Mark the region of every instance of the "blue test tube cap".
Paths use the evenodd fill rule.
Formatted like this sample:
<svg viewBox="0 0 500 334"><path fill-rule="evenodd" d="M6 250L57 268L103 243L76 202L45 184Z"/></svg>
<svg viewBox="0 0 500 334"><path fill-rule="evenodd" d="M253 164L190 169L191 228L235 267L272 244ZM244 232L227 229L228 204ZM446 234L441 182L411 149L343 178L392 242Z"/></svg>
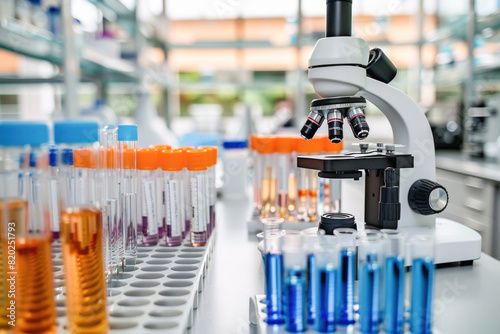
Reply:
<svg viewBox="0 0 500 334"><path fill-rule="evenodd" d="M69 148L64 148L62 154L62 160L63 164L72 166L73 164L73 150Z"/></svg>
<svg viewBox="0 0 500 334"><path fill-rule="evenodd" d="M138 129L137 125L119 125L118 128L118 141L137 141L138 139Z"/></svg>
<svg viewBox="0 0 500 334"><path fill-rule="evenodd" d="M50 146L49 149L49 166L52 167L57 167L58 165L58 151L57 147L53 146Z"/></svg>
<svg viewBox="0 0 500 334"><path fill-rule="evenodd" d="M49 142L49 132L47 124L40 122L10 121L0 122L0 146L11 147L22 147L26 145L29 145L33 147L38 147Z"/></svg>
<svg viewBox="0 0 500 334"><path fill-rule="evenodd" d="M98 141L99 126L97 122L82 120L66 120L64 121L58 121L54 122L54 142L57 144L78 144L93 143Z"/></svg>
<svg viewBox="0 0 500 334"><path fill-rule="evenodd" d="M243 149L247 148L248 144L247 140L226 140L228 141L224 141L223 144L224 149Z"/></svg>

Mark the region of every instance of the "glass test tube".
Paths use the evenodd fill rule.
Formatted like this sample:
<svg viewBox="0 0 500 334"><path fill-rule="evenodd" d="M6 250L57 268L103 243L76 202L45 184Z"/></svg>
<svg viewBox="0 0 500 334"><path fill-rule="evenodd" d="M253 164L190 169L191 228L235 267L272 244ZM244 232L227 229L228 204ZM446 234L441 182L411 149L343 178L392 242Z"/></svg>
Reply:
<svg viewBox="0 0 500 334"><path fill-rule="evenodd" d="M265 277L266 309L267 317L266 322L269 324L281 324L285 322L283 304L283 266L282 243L284 238L285 232L282 228L284 220L281 218L270 217L261 219L264 226Z"/></svg>
<svg viewBox="0 0 500 334"><path fill-rule="evenodd" d="M182 244L183 237L182 234L182 228L185 222L184 215L184 209L182 206L183 193L184 189L182 186L182 169L184 168L183 157L183 153L179 151L163 150L160 155L160 162L163 173L163 177L165 193L166 224L165 239L167 246L178 246Z"/></svg>
<svg viewBox="0 0 500 334"><path fill-rule="evenodd" d="M383 281L381 293L382 300L381 305L381 311L383 323L383 328L385 332L390 334L403 333L404 317L404 303L405 281L405 251L406 233L395 230L383 229L382 232L384 252L383 277Z"/></svg>
<svg viewBox="0 0 500 334"><path fill-rule="evenodd" d="M297 207L297 162L296 143L299 138L290 138L291 143L292 147L292 151L289 155L289 162L290 170L288 180L288 221L296 221Z"/></svg>
<svg viewBox="0 0 500 334"><path fill-rule="evenodd" d="M121 210L120 227L123 235L125 264L134 265L137 257L137 235L138 209L137 180L136 160L137 140L138 138L136 125L119 125L118 130L119 156L121 160L120 167L120 196Z"/></svg>
<svg viewBox="0 0 500 334"><path fill-rule="evenodd" d="M51 221L52 240L58 240L60 235L60 212L58 194L58 164L59 157L57 148L53 146L49 148L49 194L50 200L49 204Z"/></svg>
<svg viewBox="0 0 500 334"><path fill-rule="evenodd" d="M187 167L187 151L195 149L192 147L182 147L174 150L182 152L183 165L184 167L182 171L182 188L185 189L184 194L183 205L182 205L185 209L184 215L185 219L185 224L183 228L183 238L190 234L191 224L191 195L189 189L189 181L190 183L189 175L189 171Z"/></svg>
<svg viewBox="0 0 500 334"><path fill-rule="evenodd" d="M158 238L161 239L165 237L166 224L165 191L164 187L163 174L161 168L159 168L155 171L156 189L156 193L157 213L156 213L158 224ZM166 145L153 145L149 147L155 150L158 155L158 161L160 161L161 155L161 150L170 150L172 146Z"/></svg>
<svg viewBox="0 0 500 334"><path fill-rule="evenodd" d="M215 185L216 173L217 156L218 152L217 147L207 146L209 147L201 147L201 149L207 149L209 156L209 165L207 171L208 180L207 178L209 194L209 216L210 223L209 221L210 230L209 228L210 233L208 236L212 233L215 227L216 218L215 209L217 194Z"/></svg>
<svg viewBox="0 0 500 334"><path fill-rule="evenodd" d="M309 325L314 325L317 313L316 309L317 305L317 287L318 281L317 277L318 273L317 266L317 261L315 253L316 248L318 244L318 232L308 233L304 231L301 231L302 238L307 258L306 278L307 284L307 321Z"/></svg>
<svg viewBox="0 0 500 334"><path fill-rule="evenodd" d="M276 213L276 169L274 165L274 141L273 137L267 136L263 136L258 138L258 142L256 143L258 151L261 156L262 167L261 182L261 202L262 200L261 217L273 217Z"/></svg>
<svg viewBox="0 0 500 334"><path fill-rule="evenodd" d="M99 134L100 147L102 156L101 159L101 166L100 170L104 196L102 199L102 203L105 208L103 216L107 233L107 254L109 254L108 265L112 271L117 271L123 263L125 259L124 250L124 242L121 221L121 209L119 201L120 197L119 182L120 171L119 170L120 163L118 154L119 150L118 143L118 127L115 125L106 125L101 127Z"/></svg>
<svg viewBox="0 0 500 334"><path fill-rule="evenodd" d="M422 236L413 236L409 241L410 247L410 255L412 260L411 275L411 297L410 320L410 333L416 333L427 334L432 332L432 308L434 277L434 239L430 236Z"/></svg>
<svg viewBox="0 0 500 334"><path fill-rule="evenodd" d="M277 176L277 207L278 215L284 219L288 219L288 190L290 170L290 155L293 150L291 138L280 136L274 137L275 153L275 166L277 166L276 174Z"/></svg>
<svg viewBox="0 0 500 334"><path fill-rule="evenodd" d="M206 186L207 152L203 150L187 150L186 155L187 167L189 171L189 187L190 195L191 217L190 238L192 246L204 246L207 241L208 208L207 204L208 202Z"/></svg>
<svg viewBox="0 0 500 334"><path fill-rule="evenodd" d="M142 232L142 239L140 243L145 246L152 246L158 243L158 224L157 210L156 175L156 171L158 168L158 153L153 149L137 149L137 164L139 183L139 193L141 212L141 220L138 226Z"/></svg>
<svg viewBox="0 0 500 334"><path fill-rule="evenodd" d="M262 207L261 198L261 191L262 169L262 165L261 156L257 149L258 135L250 135L250 146L252 153L253 167L252 182L253 200L253 204L254 212L258 212L258 215L260 215L260 211Z"/></svg>
<svg viewBox="0 0 500 334"><path fill-rule="evenodd" d="M334 235L336 236L339 247L339 262L338 277L336 287L336 320L338 324L345 325L354 324L354 286L356 270L356 238L357 234L356 230L348 228L339 228L334 230Z"/></svg>
<svg viewBox="0 0 500 334"><path fill-rule="evenodd" d="M316 288L314 292L316 296L316 315L315 327L316 331L324 333L333 333L336 329L335 307L337 295L336 288L338 277L338 263L339 259L338 248L335 235L319 235L319 246L315 251L317 266Z"/></svg>
<svg viewBox="0 0 500 334"><path fill-rule="evenodd" d="M359 271L359 313L360 331L363 333L378 333L380 321L380 297L381 279L382 271L381 266L383 253L381 232L375 230L367 229L360 236L358 251Z"/></svg>
<svg viewBox="0 0 500 334"><path fill-rule="evenodd" d="M48 184L48 151L39 147L48 142L48 129L45 123L23 122L16 122L0 122L0 290L0 332L39 333L56 333L56 316L53 292L51 253L51 227L49 211Z"/></svg>
<svg viewBox="0 0 500 334"><path fill-rule="evenodd" d="M306 330L308 320L306 295L307 285L306 275L307 259L302 241L302 236L298 234L285 235L283 249L284 275L284 305L286 330L290 332L302 332Z"/></svg>

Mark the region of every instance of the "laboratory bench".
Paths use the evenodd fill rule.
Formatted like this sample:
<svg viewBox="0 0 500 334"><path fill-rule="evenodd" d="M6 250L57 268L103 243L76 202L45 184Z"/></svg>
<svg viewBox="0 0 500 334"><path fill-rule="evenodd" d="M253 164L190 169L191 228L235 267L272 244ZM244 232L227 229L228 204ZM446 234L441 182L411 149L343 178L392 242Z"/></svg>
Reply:
<svg viewBox="0 0 500 334"><path fill-rule="evenodd" d="M196 334L218 333L225 334L256 333L256 328L249 323L249 298L257 294L264 294L264 276L262 258L257 248L257 237L247 234L246 223L249 200L220 200L217 205L217 224L213 257L204 282L204 291L199 297L199 303L191 333ZM500 326L500 318L497 313L500 297L500 262L483 253L480 259L475 261L471 266L437 268L435 279L434 327L436 333L468 334L473 333L498 333ZM356 188L350 183L345 183L343 188Z"/></svg>
<svg viewBox="0 0 500 334"><path fill-rule="evenodd" d="M436 156L437 181L447 189L449 194L449 202L448 207L440 216L459 222L477 231L482 237L482 251L494 257L500 259L500 224L500 175L500 164L494 159L479 160L470 158L467 154L456 151L437 151Z"/></svg>

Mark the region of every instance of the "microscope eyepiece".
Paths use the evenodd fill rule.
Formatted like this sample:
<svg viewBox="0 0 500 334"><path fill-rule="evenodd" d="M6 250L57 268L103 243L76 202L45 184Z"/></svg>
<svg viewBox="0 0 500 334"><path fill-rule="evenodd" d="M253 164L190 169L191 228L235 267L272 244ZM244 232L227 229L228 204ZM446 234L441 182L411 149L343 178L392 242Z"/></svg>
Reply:
<svg viewBox="0 0 500 334"><path fill-rule="evenodd" d="M325 118L323 112L320 110L311 110L309 114L305 123L300 132L302 137L307 140L308 140L313 138L317 131L321 126Z"/></svg>
<svg viewBox="0 0 500 334"><path fill-rule="evenodd" d="M328 136L331 142L334 143L340 143L343 139L343 118L342 114L340 110L334 109L336 110L330 111L329 111L327 115L328 131Z"/></svg>
<svg viewBox="0 0 500 334"><path fill-rule="evenodd" d="M351 107L346 115L353 133L356 138L362 140L368 136L369 132L369 127L364 114L362 108L358 107Z"/></svg>

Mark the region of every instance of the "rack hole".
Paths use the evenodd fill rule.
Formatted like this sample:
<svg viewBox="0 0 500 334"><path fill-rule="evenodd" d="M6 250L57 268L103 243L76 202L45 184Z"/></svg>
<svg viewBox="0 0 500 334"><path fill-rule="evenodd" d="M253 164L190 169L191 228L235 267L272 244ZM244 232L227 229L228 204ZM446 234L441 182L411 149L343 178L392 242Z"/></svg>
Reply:
<svg viewBox="0 0 500 334"><path fill-rule="evenodd" d="M203 256L203 254L191 253L187 253L183 254L179 254L178 257L181 258L199 258Z"/></svg>
<svg viewBox="0 0 500 334"><path fill-rule="evenodd" d="M174 288L178 288L191 286L193 283L190 281L185 281L179 280L177 281L168 281L162 284L165 285L163 286Z"/></svg>
<svg viewBox="0 0 500 334"><path fill-rule="evenodd" d="M121 291L109 289L107 291L107 296L109 297L113 297L118 295L121 294Z"/></svg>
<svg viewBox="0 0 500 334"><path fill-rule="evenodd" d="M159 260L154 260L146 261L146 264L155 265L163 265L171 263L173 261L167 260L161 260L157 259Z"/></svg>
<svg viewBox="0 0 500 334"><path fill-rule="evenodd" d="M153 248L139 247L138 246L137 250L139 253L143 253L150 252L154 249Z"/></svg>
<svg viewBox="0 0 500 334"><path fill-rule="evenodd" d="M190 279L196 277L196 275L192 273L174 273L167 275L168 278L177 279Z"/></svg>
<svg viewBox="0 0 500 334"><path fill-rule="evenodd" d="M121 310L119 311L115 311L110 313L111 316L113 317L122 318L135 317L140 316L144 314L144 312L139 310Z"/></svg>
<svg viewBox="0 0 500 334"><path fill-rule="evenodd" d="M187 303L187 301L183 299L161 299L154 302L154 304L158 306L172 307L173 306L179 306L183 305Z"/></svg>
<svg viewBox="0 0 500 334"><path fill-rule="evenodd" d="M155 317L173 317L177 316L182 315L183 312L179 310L154 310L149 313L150 316Z"/></svg>
<svg viewBox="0 0 500 334"><path fill-rule="evenodd" d="M198 267L192 266L175 266L171 268L173 269L171 270L176 271L183 272L190 271L194 271L198 269Z"/></svg>
<svg viewBox="0 0 500 334"><path fill-rule="evenodd" d="M122 273L119 273L111 275L111 281L115 279L117 279L119 280L132 278L133 276L132 274Z"/></svg>
<svg viewBox="0 0 500 334"><path fill-rule="evenodd" d="M162 296L169 297L178 297L187 295L190 293L189 290L181 289L171 289L173 290L167 290L161 291L158 293Z"/></svg>
<svg viewBox="0 0 500 334"><path fill-rule="evenodd" d="M150 301L146 299L126 299L122 300L117 303L119 306L136 307L140 306L144 306L150 303Z"/></svg>
<svg viewBox="0 0 500 334"><path fill-rule="evenodd" d="M139 268L135 266L125 266L124 271L126 272L130 272L138 270Z"/></svg>
<svg viewBox="0 0 500 334"><path fill-rule="evenodd" d="M129 285L136 288L151 288L160 285L160 282L154 281L136 281L138 282L133 282Z"/></svg>
<svg viewBox="0 0 500 334"><path fill-rule="evenodd" d="M183 259L175 261L176 264L197 264L201 262L200 260L188 259Z"/></svg>
<svg viewBox="0 0 500 334"><path fill-rule="evenodd" d="M155 294L155 291L153 290L141 289L143 290L131 290L124 292L125 297L126 296L133 297L141 297L150 296Z"/></svg>
<svg viewBox="0 0 500 334"><path fill-rule="evenodd" d="M135 257L140 258L144 258L148 257L148 254L137 254L137 256Z"/></svg>
<svg viewBox="0 0 500 334"><path fill-rule="evenodd" d="M152 254L151 257L154 258L164 259L165 258L172 258L176 256L172 254L160 253L156 253L158 254Z"/></svg>
<svg viewBox="0 0 500 334"><path fill-rule="evenodd" d="M58 288L66 286L65 285L65 283L61 281L57 281L53 283L54 288Z"/></svg>
<svg viewBox="0 0 500 334"><path fill-rule="evenodd" d="M116 329L116 330L133 328L134 327L138 326L138 323L134 322L120 322L116 323L114 322L110 322L110 329Z"/></svg>
<svg viewBox="0 0 500 334"><path fill-rule="evenodd" d="M58 317L62 317L66 315L66 312L63 310L58 310L60 309L56 310L56 316Z"/></svg>
<svg viewBox="0 0 500 334"><path fill-rule="evenodd" d="M58 260L53 260L52 263L54 266L59 266L63 265L63 261L61 260L56 259Z"/></svg>
<svg viewBox="0 0 500 334"><path fill-rule="evenodd" d="M163 253L172 253L177 251L179 249L165 248L161 248L159 249L155 249L156 252Z"/></svg>
<svg viewBox="0 0 500 334"><path fill-rule="evenodd" d="M144 274L139 274L135 276L136 278L141 279L159 279L164 277L164 274L158 273L146 273Z"/></svg>
<svg viewBox="0 0 500 334"><path fill-rule="evenodd" d="M168 270L168 267L164 266L148 266L141 268L142 271L149 272L156 272Z"/></svg>
<svg viewBox="0 0 500 334"><path fill-rule="evenodd" d="M127 283L119 280L112 280L110 281L109 281L107 286L110 288L117 288L122 287L127 285Z"/></svg>
<svg viewBox="0 0 500 334"><path fill-rule="evenodd" d="M145 324L144 323L144 327L148 329L169 329L177 327L179 324L175 322L149 322Z"/></svg>
<svg viewBox="0 0 500 334"><path fill-rule="evenodd" d="M181 252L193 253L194 252L201 252L205 251L205 248L196 247L196 249L194 246L193 248L189 248L181 249Z"/></svg>

